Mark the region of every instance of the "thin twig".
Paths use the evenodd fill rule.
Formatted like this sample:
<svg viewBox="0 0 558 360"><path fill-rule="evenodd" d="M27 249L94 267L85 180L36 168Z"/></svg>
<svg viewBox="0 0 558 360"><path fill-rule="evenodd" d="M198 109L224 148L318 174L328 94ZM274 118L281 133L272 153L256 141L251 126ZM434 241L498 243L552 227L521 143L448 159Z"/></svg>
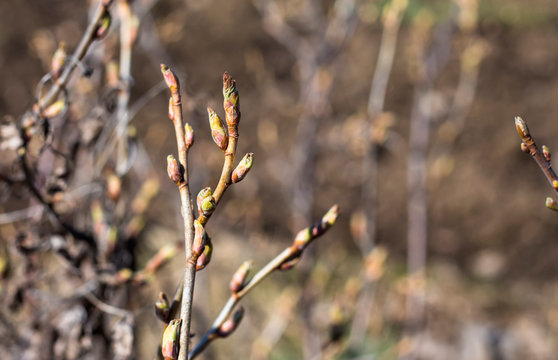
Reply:
<svg viewBox="0 0 558 360"><path fill-rule="evenodd" d="M187 358L190 334L191 316L196 270L196 265L195 261L190 261L192 254L192 247L194 238L193 221L194 221L191 203L191 197L188 180L188 151L189 147L185 141L184 125L179 81L175 74L165 65L161 65L161 69L166 82L171 92L171 96L169 106L169 115L173 123L177 141L178 155L183 174L181 179L177 183L179 189L182 207L181 208L184 221L184 232L185 252L187 261L184 270L184 282L182 298L181 315L182 322L180 334L180 341L179 360L186 360Z"/></svg>
<svg viewBox="0 0 558 360"><path fill-rule="evenodd" d="M338 215L338 206L334 205L324 216L321 221L314 225L299 232L295 238L293 244L285 249L278 255L269 262L259 271L244 285L240 291L233 292L210 328L196 347L192 351L189 355L189 359L193 359L198 355L214 340L219 337L218 332L220 328L231 315L238 302L269 275L291 261L297 261L310 243L323 234L335 223Z"/></svg>
<svg viewBox="0 0 558 360"><path fill-rule="evenodd" d="M365 223L364 229L357 240L364 260L375 247L378 176L378 148L379 144L371 139L371 131L373 123L384 108L387 86L394 60L399 30L402 18L408 4L407 0L394 0L389 6L383 16L383 29L378 56L369 94L367 110L367 120L364 135L366 137L364 155L362 161L362 200ZM349 346L354 346L361 343L364 338L372 309L373 297L375 293L375 283L364 276L361 292L358 298L348 341Z"/></svg>

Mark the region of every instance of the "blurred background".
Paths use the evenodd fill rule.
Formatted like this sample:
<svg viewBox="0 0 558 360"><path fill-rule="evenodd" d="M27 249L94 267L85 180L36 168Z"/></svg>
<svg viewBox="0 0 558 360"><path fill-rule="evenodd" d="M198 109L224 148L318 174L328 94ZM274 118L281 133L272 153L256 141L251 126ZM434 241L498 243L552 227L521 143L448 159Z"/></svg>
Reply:
<svg viewBox="0 0 558 360"><path fill-rule="evenodd" d="M197 344L229 296L228 283L233 272L245 260L253 259L257 270L290 244L297 231L319 220L332 204L339 204L342 214L335 226L307 250L299 264L287 272L273 274L242 301L246 313L239 328L227 339L217 340L199 357L205 359L557 359L558 346L558 255L556 214L544 207L545 197L555 195L534 161L522 151L512 118L522 115L537 143L557 150L558 117L558 7L552 0L487 0L361 0L157 0L113 1L111 31L101 42L96 40L68 83L65 109L36 127L24 157L33 177L20 166L18 132L40 91L36 88L45 74L54 74L52 59L61 41L71 56L99 2L56 0L5 0L0 3L0 113L3 117L0 135L0 269L3 277L0 283L0 357L18 359L155 358L163 327L152 306L161 290L172 297L183 270L184 256L178 244L163 266L144 272L149 259L167 244L181 243L182 225L178 192L166 175L166 155L177 153L173 128L167 116L168 94L158 65L165 62L178 73L182 87L185 118L195 129L195 144L190 153L191 192L217 184L224 156L211 140L205 107L212 106L223 118L221 74L227 70L238 84L241 115L238 157L253 151L256 163L246 179L228 190L207 227L215 246L211 264L197 275L192 344ZM92 234L83 241L76 240L76 228ZM127 315L106 311L102 304L125 310ZM91 242L104 256L90 256Z"/></svg>

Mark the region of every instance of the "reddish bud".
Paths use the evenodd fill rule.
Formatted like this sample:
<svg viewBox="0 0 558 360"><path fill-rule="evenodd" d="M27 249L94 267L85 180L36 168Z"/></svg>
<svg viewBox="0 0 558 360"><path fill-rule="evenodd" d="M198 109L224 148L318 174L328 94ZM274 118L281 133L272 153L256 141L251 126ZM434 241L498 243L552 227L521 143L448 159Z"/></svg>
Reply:
<svg viewBox="0 0 558 360"><path fill-rule="evenodd" d="M242 159L234 170L231 176L231 179L232 183L236 183L241 181L247 174L251 168L253 164L253 153L247 153Z"/></svg>
<svg viewBox="0 0 558 360"><path fill-rule="evenodd" d="M169 177L174 183L178 185L181 181L182 183L183 177L182 172L177 160L172 155L168 155L167 158L167 172Z"/></svg>
<svg viewBox="0 0 558 360"><path fill-rule="evenodd" d="M247 282L247 278L251 270L254 261L245 261L236 271L233 276L229 284L229 287L232 293L236 293L242 290Z"/></svg>
<svg viewBox="0 0 558 360"><path fill-rule="evenodd" d="M222 151L226 150L228 143L228 136L221 119L219 117L212 108L208 107L207 109L208 113L211 132L212 137L215 143Z"/></svg>
<svg viewBox="0 0 558 360"><path fill-rule="evenodd" d="M189 123L187 123L184 125L185 137L185 144L187 149L189 149L194 143L194 131L192 127L191 127Z"/></svg>
<svg viewBox="0 0 558 360"><path fill-rule="evenodd" d="M207 237L205 229L203 225L198 220L194 220L194 237L192 249L192 258L194 262L198 259L205 249L206 241Z"/></svg>
<svg viewBox="0 0 558 360"><path fill-rule="evenodd" d="M161 71L163 75L165 81L167 85L171 91L172 92L178 91L179 87L179 82L177 77L173 71L167 66L163 64L161 64Z"/></svg>
<svg viewBox="0 0 558 360"><path fill-rule="evenodd" d="M233 333L240 323L243 317L244 313L244 309L245 308L241 307L237 310L236 310L232 317L227 320L221 325L217 331L217 335L222 338L226 337Z"/></svg>
<svg viewBox="0 0 558 360"><path fill-rule="evenodd" d="M212 244L211 239L206 233L206 242L205 247L203 252L198 258L196 262L196 271L198 271L202 270L210 263L213 249L213 245Z"/></svg>
<svg viewBox="0 0 558 360"><path fill-rule="evenodd" d="M284 262L279 266L279 270L284 271L290 270L292 268L300 261L300 255L297 256Z"/></svg>
<svg viewBox="0 0 558 360"><path fill-rule="evenodd" d="M179 347L180 331L182 320L180 319L173 319L166 328L163 335L161 347L162 347L162 354L165 359L169 359L174 360L178 358Z"/></svg>

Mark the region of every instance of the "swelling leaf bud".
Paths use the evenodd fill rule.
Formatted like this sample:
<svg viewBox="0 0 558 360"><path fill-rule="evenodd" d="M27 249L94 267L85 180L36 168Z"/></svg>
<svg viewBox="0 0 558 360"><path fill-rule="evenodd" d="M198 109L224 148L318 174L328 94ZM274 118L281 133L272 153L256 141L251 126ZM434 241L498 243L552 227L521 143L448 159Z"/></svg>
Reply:
<svg viewBox="0 0 558 360"><path fill-rule="evenodd" d="M190 124L188 123L187 122L184 126L185 136L185 141L186 149L188 150L194 143L194 131Z"/></svg>
<svg viewBox="0 0 558 360"><path fill-rule="evenodd" d="M180 319L173 319L166 328L163 335L161 347L162 347L162 353L163 357L167 360L173 360L177 359L179 350L179 343L181 323L183 321Z"/></svg>
<svg viewBox="0 0 558 360"><path fill-rule="evenodd" d="M174 183L178 185L182 182L183 178L182 172L177 160L175 159L173 155L168 155L167 158L167 172L169 177Z"/></svg>
<svg viewBox="0 0 558 360"><path fill-rule="evenodd" d="M533 142L528 128L526 123L525 122L521 117L517 116L514 120L515 120L516 129L517 129L519 135L524 142L529 143L526 145L530 145L528 144Z"/></svg>
<svg viewBox="0 0 558 360"><path fill-rule="evenodd" d="M213 195L210 187L207 187L199 191L196 201L197 206L198 210L202 208L202 204L205 199Z"/></svg>
<svg viewBox="0 0 558 360"><path fill-rule="evenodd" d="M199 214L203 215L207 217L211 215L215 209L216 208L216 204L215 199L213 196L209 196L202 200L201 205L201 206L198 210Z"/></svg>
<svg viewBox="0 0 558 360"><path fill-rule="evenodd" d="M545 145L543 145L542 148L542 152L544 157L547 162L550 162L551 160L551 153L549 148Z"/></svg>
<svg viewBox="0 0 558 360"><path fill-rule="evenodd" d="M170 307L168 299L165 293L161 292L160 291L158 298L155 303L155 311L156 315L161 321L166 322L170 311Z"/></svg>
<svg viewBox="0 0 558 360"><path fill-rule="evenodd" d="M194 238L192 248L192 263L194 264L205 249L206 241L207 238L205 229L201 222L195 219L194 224Z"/></svg>
<svg viewBox="0 0 558 360"><path fill-rule="evenodd" d="M212 137L215 143L222 151L226 150L228 143L228 136L224 127L222 121L212 108L208 107L207 109L208 113L211 132Z"/></svg>
<svg viewBox="0 0 558 360"><path fill-rule="evenodd" d="M240 323L243 317L244 313L244 309L245 308L241 307L237 310L236 310L232 317L227 320L221 325L217 331L217 335L222 338L226 337L233 333Z"/></svg>
<svg viewBox="0 0 558 360"><path fill-rule="evenodd" d="M167 85L171 91L172 92L178 91L179 87L179 82L177 77L175 74L167 65L161 64L161 71L163 75L165 81Z"/></svg>
<svg viewBox="0 0 558 360"><path fill-rule="evenodd" d="M236 183L241 181L247 174L251 168L253 164L253 153L247 153L242 159L234 170L231 176L231 179L232 183Z"/></svg>
<svg viewBox="0 0 558 360"><path fill-rule="evenodd" d="M247 282L247 278L252 268L253 261L245 261L236 271L233 276L229 284L229 287L232 293L236 293L242 290Z"/></svg>
<svg viewBox="0 0 558 360"><path fill-rule="evenodd" d="M203 252L198 258L196 264L196 271L198 271L202 270L210 263L213 249L213 245L212 244L211 239L206 233L206 244Z"/></svg>

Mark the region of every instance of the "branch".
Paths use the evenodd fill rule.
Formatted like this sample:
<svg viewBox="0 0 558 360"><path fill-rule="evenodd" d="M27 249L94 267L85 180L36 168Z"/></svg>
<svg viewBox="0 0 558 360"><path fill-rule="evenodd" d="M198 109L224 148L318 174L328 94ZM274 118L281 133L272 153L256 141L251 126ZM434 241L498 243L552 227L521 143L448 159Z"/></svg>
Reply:
<svg viewBox="0 0 558 360"><path fill-rule="evenodd" d="M236 273L232 280L242 284L240 287L235 287L231 284L232 293L230 297L212 325L200 342L192 351L189 356L189 359L193 359L198 355L215 339L227 336L231 333L222 328L230 326L227 322L238 302L267 277L276 270L288 270L298 262L303 252L311 242L326 232L330 227L334 225L339 213L339 209L337 205L333 205L320 221L312 226L300 231L296 236L292 245L288 247L263 267L251 280L242 285L244 279L238 281ZM239 320L233 322L236 326ZM240 278L246 278L246 274ZM242 268L242 266L237 273L238 274Z"/></svg>
<svg viewBox="0 0 558 360"><path fill-rule="evenodd" d="M521 117L515 117L515 126L522 141L521 148L524 152L528 153L532 156L554 190L558 195L558 177L553 169L550 161L551 157L550 150L544 144L542 151L539 149L531 135L526 123ZM555 201L551 198L547 198L546 203L548 208L554 209L555 205Z"/></svg>
<svg viewBox="0 0 558 360"><path fill-rule="evenodd" d="M172 121L175 129L180 164L175 164L174 158L170 157L168 170L174 170L174 174L169 171L169 177L177 184L179 189L182 207L182 213L184 220L185 253L187 259L184 271L184 284L182 298L181 315L182 323L180 333L180 345L179 360L185 360L188 353L188 340L190 336L190 327L196 268L195 261L190 261L192 254L192 248L194 239L193 222L194 221L192 212L190 191L188 183L188 169L187 158L188 150L193 142L193 136L186 139L182 111L179 81L175 74L165 65L161 65L161 69L164 78L171 92L171 97L169 101L169 117ZM185 125L190 129L188 124Z"/></svg>

